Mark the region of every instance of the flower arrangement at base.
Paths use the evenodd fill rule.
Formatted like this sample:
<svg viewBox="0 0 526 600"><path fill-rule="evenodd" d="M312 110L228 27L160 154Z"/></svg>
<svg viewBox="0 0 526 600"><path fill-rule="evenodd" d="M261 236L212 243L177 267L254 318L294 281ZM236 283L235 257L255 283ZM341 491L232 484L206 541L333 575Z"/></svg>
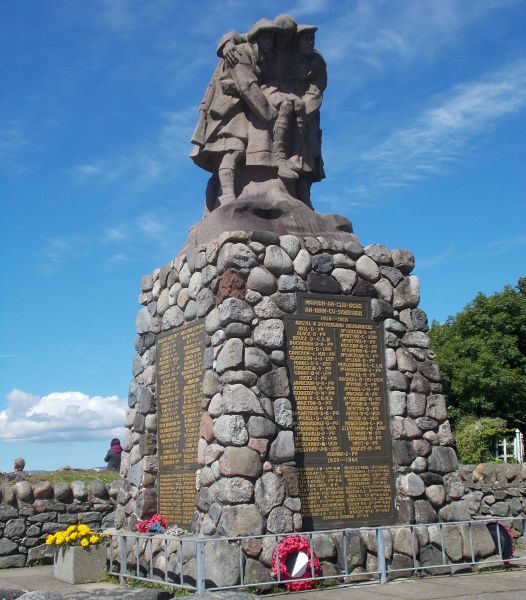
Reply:
<svg viewBox="0 0 526 600"><path fill-rule="evenodd" d="M163 533L167 528L167 524L163 517L159 514L155 514L148 520L140 521L136 524L136 528L138 532L145 533Z"/></svg>
<svg viewBox="0 0 526 600"><path fill-rule="evenodd" d="M310 578L312 575L316 576L320 571L320 565L319 561L312 551L311 546L306 538L302 536L297 535L287 537L282 540L274 550L272 560L272 576L277 577L279 571L281 580L299 578L309 578L308 580L300 581L291 581L284 583L289 591L297 591L306 590L312 588L314 584L314 580Z"/></svg>
<svg viewBox="0 0 526 600"><path fill-rule="evenodd" d="M86 548L104 543L106 538L104 534L95 532L90 529L90 527L84 524L77 525L70 525L67 529L48 535L45 541L46 545L53 545L58 547L73 546L80 546Z"/></svg>
<svg viewBox="0 0 526 600"><path fill-rule="evenodd" d="M71 525L66 529L47 536L46 545L55 547L53 574L55 579L72 584L89 583L100 581L106 572L107 550L105 543L107 536L93 531L86 524Z"/></svg>

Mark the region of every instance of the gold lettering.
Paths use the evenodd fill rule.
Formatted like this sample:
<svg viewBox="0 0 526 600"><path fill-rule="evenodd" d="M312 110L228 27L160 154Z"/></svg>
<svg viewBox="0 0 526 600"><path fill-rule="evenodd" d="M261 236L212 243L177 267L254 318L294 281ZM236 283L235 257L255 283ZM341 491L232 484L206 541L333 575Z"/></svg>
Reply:
<svg viewBox="0 0 526 600"><path fill-rule="evenodd" d="M203 323L199 323L170 333L157 341L157 372L159 464L159 510L169 523L176 523L183 526L189 526L193 518L195 498L195 472L197 468L197 450L201 413L203 365L202 361L205 344Z"/></svg>
<svg viewBox="0 0 526 600"><path fill-rule="evenodd" d="M390 446L388 437L383 358L378 324L366 319L366 303L332 299L303 298L303 305L299 302L300 316L287 325L288 351L295 404L293 413L295 422L296 446L304 462L299 471L303 518L329 523L350 520L366 520L373 517L389 516L393 512Z"/></svg>

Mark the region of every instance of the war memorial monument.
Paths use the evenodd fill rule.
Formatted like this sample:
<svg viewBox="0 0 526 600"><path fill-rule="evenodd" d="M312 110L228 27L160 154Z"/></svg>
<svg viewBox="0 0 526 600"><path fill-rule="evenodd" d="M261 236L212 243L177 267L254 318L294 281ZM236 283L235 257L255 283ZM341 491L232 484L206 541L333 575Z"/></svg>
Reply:
<svg viewBox="0 0 526 600"><path fill-rule="evenodd" d="M199 107L190 159L210 173L201 220L192 227L179 256L142 278L136 344L122 469L125 484L119 496L116 525L133 529L136 521L158 512L169 522L200 536L249 536L353 527L450 520L445 484L458 466L434 353L430 347L427 318L419 307L419 280L413 273L414 255L407 249L389 249L381 243L361 244L348 219L315 211L315 183L324 178L320 121L327 76L325 60L315 48L316 27L297 23L287 16L258 20L246 34L231 32L221 37L217 49L218 62ZM246 557L267 564L261 544L246 545Z"/></svg>

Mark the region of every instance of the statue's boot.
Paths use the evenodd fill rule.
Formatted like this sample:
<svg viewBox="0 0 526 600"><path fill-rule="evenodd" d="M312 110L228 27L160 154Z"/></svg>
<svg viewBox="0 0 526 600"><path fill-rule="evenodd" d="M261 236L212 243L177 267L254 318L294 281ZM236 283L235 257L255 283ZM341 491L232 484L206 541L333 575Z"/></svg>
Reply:
<svg viewBox="0 0 526 600"><path fill-rule="evenodd" d="M298 172L293 168L288 159L285 153L284 149L284 145L281 140L278 139L273 142L273 152L278 165L278 178L286 180L297 180L299 176Z"/></svg>
<svg viewBox="0 0 526 600"><path fill-rule="evenodd" d="M278 178L286 180L296 180L299 178L299 174L289 166L288 162L285 158L279 165L278 172Z"/></svg>
<svg viewBox="0 0 526 600"><path fill-rule="evenodd" d="M288 159L287 164L290 169L294 171L298 174L302 172L311 170L300 155L293 155Z"/></svg>

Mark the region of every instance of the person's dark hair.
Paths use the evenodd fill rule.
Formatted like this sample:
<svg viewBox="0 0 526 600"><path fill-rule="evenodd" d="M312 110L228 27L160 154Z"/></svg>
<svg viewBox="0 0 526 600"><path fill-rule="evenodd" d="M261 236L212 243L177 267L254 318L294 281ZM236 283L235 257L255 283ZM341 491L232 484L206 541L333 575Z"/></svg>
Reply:
<svg viewBox="0 0 526 600"><path fill-rule="evenodd" d="M110 445L112 446L116 445L120 445L120 440L116 438L112 439L112 440Z"/></svg>

